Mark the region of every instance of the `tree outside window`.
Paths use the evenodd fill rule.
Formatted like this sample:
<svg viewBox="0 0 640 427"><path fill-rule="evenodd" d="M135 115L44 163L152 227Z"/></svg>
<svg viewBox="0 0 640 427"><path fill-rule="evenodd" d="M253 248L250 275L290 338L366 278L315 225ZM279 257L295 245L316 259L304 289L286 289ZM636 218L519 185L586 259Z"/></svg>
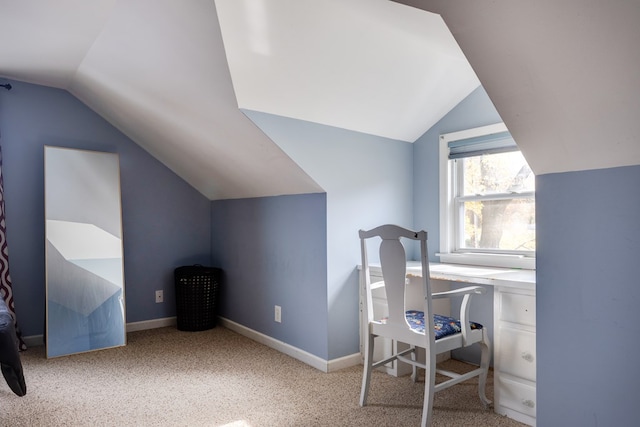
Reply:
<svg viewBox="0 0 640 427"><path fill-rule="evenodd" d="M454 160L456 167L461 169L457 176L461 176L463 184L458 189L458 195L455 200L460 214L464 220L457 249L475 249L517 251L535 251L535 203L534 199L535 177L519 150L505 153L487 154Z"/></svg>

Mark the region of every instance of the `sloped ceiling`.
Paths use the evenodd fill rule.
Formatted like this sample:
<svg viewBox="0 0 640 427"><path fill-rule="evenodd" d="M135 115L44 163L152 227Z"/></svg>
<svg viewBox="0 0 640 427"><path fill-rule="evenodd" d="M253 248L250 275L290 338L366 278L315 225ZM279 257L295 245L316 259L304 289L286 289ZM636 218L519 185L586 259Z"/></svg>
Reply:
<svg viewBox="0 0 640 427"><path fill-rule="evenodd" d="M313 1L309 0L271 1L216 0L226 52L238 104L242 108L270 113L413 143L480 84L447 27L439 16L384 0L361 0Z"/></svg>
<svg viewBox="0 0 640 427"><path fill-rule="evenodd" d="M555 0L517 1L509 0L395 0L403 3L441 15L468 59L504 121L536 174L596 169L640 164L640 30L640 2L620 0L611 1Z"/></svg>
<svg viewBox="0 0 640 427"><path fill-rule="evenodd" d="M480 83L439 16L384 0L154 0L0 0L0 77L66 89L211 199L239 198L323 191L320 187L242 113L241 109L255 110L405 141L415 140L475 88Z"/></svg>

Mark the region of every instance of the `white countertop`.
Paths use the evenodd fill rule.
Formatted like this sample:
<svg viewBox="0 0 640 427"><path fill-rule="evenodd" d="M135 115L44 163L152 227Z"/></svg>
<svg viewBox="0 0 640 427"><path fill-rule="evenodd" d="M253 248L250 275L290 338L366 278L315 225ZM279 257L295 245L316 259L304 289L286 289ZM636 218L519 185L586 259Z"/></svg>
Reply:
<svg viewBox="0 0 640 427"><path fill-rule="evenodd" d="M431 279L442 280L476 284L524 289L535 289L536 279L536 274L535 270L500 268L455 264L429 263ZM411 261L407 263L407 274L421 276L421 265L419 261ZM380 267L379 264L370 264L370 269L379 271Z"/></svg>

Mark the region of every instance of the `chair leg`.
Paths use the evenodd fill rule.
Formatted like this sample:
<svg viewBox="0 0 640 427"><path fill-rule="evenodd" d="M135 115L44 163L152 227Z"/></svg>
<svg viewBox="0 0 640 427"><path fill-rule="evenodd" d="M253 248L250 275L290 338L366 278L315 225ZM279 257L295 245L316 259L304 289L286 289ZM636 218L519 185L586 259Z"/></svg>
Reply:
<svg viewBox="0 0 640 427"><path fill-rule="evenodd" d="M483 333L483 340L479 343L481 347L481 357L480 368L482 369L482 373L479 376L479 396L486 409L491 402L486 396L485 392L486 390L486 383L490 361L490 350L491 346L488 337L484 331Z"/></svg>
<svg viewBox="0 0 640 427"><path fill-rule="evenodd" d="M360 402L360 406L365 406L368 395L372 371L373 358L374 342L374 337L372 334L368 333L364 343L365 347L364 356L364 366L362 384L361 389Z"/></svg>
<svg viewBox="0 0 640 427"><path fill-rule="evenodd" d="M422 418L421 423L421 427L426 427L431 425L433 406L436 367L435 364L435 355L430 356L430 350L427 348L425 366L425 385Z"/></svg>
<svg viewBox="0 0 640 427"><path fill-rule="evenodd" d="M418 368L414 363L412 366L412 373L411 378L414 383L417 382L418 378ZM410 346L413 350L411 353L411 360L415 362L417 358L416 355L416 350L415 346Z"/></svg>

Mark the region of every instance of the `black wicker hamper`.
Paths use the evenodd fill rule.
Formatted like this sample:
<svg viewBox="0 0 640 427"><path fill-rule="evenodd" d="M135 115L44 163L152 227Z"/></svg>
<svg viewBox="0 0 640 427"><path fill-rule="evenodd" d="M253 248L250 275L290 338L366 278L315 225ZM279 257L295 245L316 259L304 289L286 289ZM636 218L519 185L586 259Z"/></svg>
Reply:
<svg viewBox="0 0 640 427"><path fill-rule="evenodd" d="M221 270L217 268L194 265L178 267L174 270L175 282L177 329L183 331L202 331L215 327L217 318L217 299Z"/></svg>

